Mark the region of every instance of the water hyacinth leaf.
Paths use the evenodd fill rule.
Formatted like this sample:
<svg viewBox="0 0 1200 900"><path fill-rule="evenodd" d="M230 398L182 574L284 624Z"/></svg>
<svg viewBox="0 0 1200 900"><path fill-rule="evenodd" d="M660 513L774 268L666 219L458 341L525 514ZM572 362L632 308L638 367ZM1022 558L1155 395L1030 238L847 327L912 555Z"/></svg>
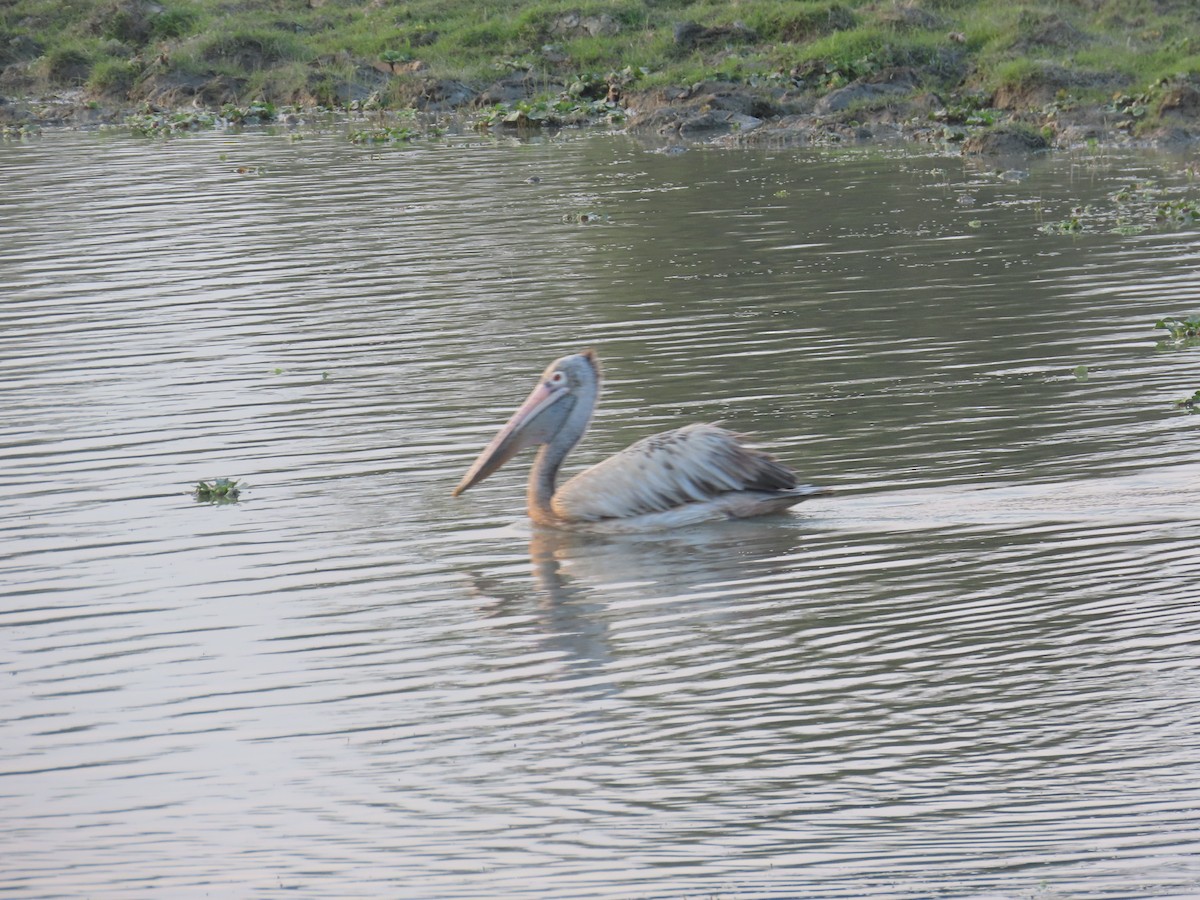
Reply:
<svg viewBox="0 0 1200 900"><path fill-rule="evenodd" d="M243 485L236 480L227 478L218 478L211 481L200 481L192 492L193 496L197 501L214 504L232 503L237 501Z"/></svg>
<svg viewBox="0 0 1200 900"><path fill-rule="evenodd" d="M1193 316L1188 318L1164 317L1155 323L1155 328L1168 331L1171 339L1177 342L1184 342L1200 337L1200 316Z"/></svg>
<svg viewBox="0 0 1200 900"><path fill-rule="evenodd" d="M1176 401L1176 406L1188 409L1193 412L1200 410L1200 390L1197 390L1191 397Z"/></svg>

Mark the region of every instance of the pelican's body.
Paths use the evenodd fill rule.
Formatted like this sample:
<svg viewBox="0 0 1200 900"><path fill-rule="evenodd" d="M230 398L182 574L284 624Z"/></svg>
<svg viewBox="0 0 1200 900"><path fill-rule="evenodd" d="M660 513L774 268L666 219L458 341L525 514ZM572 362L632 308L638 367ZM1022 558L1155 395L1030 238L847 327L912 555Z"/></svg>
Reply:
<svg viewBox="0 0 1200 900"><path fill-rule="evenodd" d="M538 524L574 530L605 532L630 532L668 529L720 518L742 518L779 512L811 496L829 493L824 489L797 484L795 473L767 454L744 446L735 434L712 424L694 424L648 437L557 486L558 468L586 431L599 396L600 366L592 350L558 359L545 370L538 385L473 464L454 491L455 496L486 478L525 447L540 446L530 476L527 496L529 517Z"/></svg>

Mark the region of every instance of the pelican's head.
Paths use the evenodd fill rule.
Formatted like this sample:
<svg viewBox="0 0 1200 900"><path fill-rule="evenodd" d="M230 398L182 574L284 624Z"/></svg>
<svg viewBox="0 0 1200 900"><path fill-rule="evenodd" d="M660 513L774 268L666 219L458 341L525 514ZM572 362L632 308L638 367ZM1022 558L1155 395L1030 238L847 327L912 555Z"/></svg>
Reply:
<svg viewBox="0 0 1200 900"><path fill-rule="evenodd" d="M573 446L586 429L596 402L600 379L600 364L593 350L587 349L582 352L557 359L546 368L534 389L482 452L452 492L456 496L491 475L523 449L550 442L561 434Z"/></svg>

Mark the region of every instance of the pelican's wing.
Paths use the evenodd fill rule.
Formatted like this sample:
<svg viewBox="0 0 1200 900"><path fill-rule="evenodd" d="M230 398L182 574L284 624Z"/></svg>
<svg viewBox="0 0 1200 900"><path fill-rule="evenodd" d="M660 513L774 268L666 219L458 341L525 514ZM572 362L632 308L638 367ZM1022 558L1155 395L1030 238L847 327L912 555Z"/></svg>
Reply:
<svg viewBox="0 0 1200 900"><path fill-rule="evenodd" d="M555 493L552 502L556 514L568 521L592 521L609 518L623 518L671 509L737 491L785 491L796 487L795 474L768 454L745 447L735 434L712 424L696 424L648 437L567 481Z"/></svg>

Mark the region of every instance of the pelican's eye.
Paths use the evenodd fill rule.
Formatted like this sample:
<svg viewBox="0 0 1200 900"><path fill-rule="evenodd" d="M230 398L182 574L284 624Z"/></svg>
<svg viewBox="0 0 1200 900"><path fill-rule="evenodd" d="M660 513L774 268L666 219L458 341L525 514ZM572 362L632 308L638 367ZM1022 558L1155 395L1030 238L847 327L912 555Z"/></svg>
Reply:
<svg viewBox="0 0 1200 900"><path fill-rule="evenodd" d="M565 373L560 370L553 373L549 378L547 383L552 386L561 387L565 385L567 381Z"/></svg>

